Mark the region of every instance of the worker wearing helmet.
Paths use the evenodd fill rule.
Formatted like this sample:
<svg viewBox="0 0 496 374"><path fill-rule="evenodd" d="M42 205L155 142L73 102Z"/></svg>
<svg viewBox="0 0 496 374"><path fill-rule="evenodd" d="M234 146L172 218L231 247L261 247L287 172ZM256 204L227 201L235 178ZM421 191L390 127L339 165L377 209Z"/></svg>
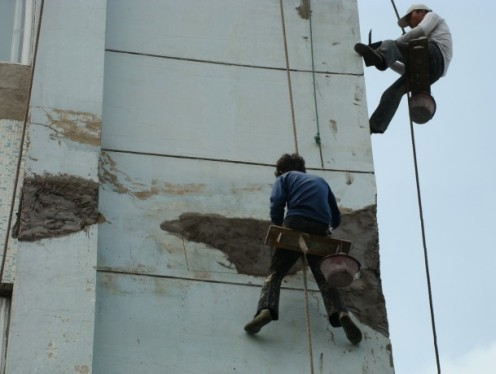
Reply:
<svg viewBox="0 0 496 374"><path fill-rule="evenodd" d="M385 70L389 67L402 74L382 95L379 105L370 118L370 132L375 133L384 133L393 117L401 101L402 96L408 91L408 79L404 71L404 64L408 64L408 41L424 37L428 39L428 56L430 83L434 83L447 72L452 56L452 37L446 21L424 4L415 4L408 9L405 15L398 20L398 25L403 28L408 26L412 29L395 40L386 40L375 44L381 44L377 49L362 43L357 43L354 48L357 53L363 57L366 66L374 66L380 70Z"/></svg>

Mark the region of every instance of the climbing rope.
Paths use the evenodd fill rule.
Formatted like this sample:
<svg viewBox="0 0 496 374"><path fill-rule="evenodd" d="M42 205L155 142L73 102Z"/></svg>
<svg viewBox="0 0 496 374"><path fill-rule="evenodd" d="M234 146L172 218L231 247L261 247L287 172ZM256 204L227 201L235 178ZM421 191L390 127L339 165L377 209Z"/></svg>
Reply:
<svg viewBox="0 0 496 374"><path fill-rule="evenodd" d="M303 253L302 260L303 258L303 268L304 290L305 301L306 323L307 333L309 354L310 358L310 373L314 374L313 355L312 341L311 334L311 324L309 304L308 296L307 273L307 269L308 261L307 256L308 248L304 239L303 234L299 235L299 245Z"/></svg>
<svg viewBox="0 0 496 374"><path fill-rule="evenodd" d="M417 158L413 122L410 115L409 122L410 120L410 128L415 175L416 179L417 197L419 209L419 214L423 247L424 261L426 273L428 292L430 312L431 321L436 362L437 369L437 373L441 374L441 367L440 362L435 319L430 273L429 269L428 254L425 231L421 194ZM398 20L401 19L394 0L391 0L392 5ZM407 95L409 104L411 98L410 91ZM405 31L402 27L403 33L405 33Z"/></svg>
<svg viewBox="0 0 496 374"><path fill-rule="evenodd" d="M312 68L313 90L314 102L316 121L317 132L314 138L316 143L319 147L320 156L321 160L321 165L323 169L324 163L323 158L321 142L320 131L319 116L317 100L316 83L316 79L314 57L313 31L312 22L312 10L310 0L308 0L309 8L309 23L310 35L311 57Z"/></svg>
<svg viewBox="0 0 496 374"><path fill-rule="evenodd" d="M4 246L4 254L2 260L0 272L0 277L3 278L5 266L8 243L12 226L12 219L14 212L14 207L17 189L21 171L22 160L26 136L28 117L29 119L29 110L33 85L33 80L37 57L43 13L44 5L44 0L41 0L40 6L39 17L36 33L35 42L33 53L33 58L31 68L31 78L28 95L20 143L19 157L18 158L11 202L10 212L7 225Z"/></svg>
<svg viewBox="0 0 496 374"><path fill-rule="evenodd" d="M293 96L292 89L291 76L290 72L288 52L286 31L285 22L283 0L280 0L280 8L282 24L283 38L285 54L287 76L289 91L290 104L292 120L294 140L295 146L295 151L298 155L298 147L296 125Z"/></svg>

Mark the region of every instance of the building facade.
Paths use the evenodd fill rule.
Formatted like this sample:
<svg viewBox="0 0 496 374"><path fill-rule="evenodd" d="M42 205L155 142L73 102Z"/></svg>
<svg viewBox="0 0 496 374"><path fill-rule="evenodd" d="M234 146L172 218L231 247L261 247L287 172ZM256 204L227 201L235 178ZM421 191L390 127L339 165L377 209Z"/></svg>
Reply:
<svg viewBox="0 0 496 374"><path fill-rule="evenodd" d="M360 39L356 1L334 0L216 0L166 1L102 0L78 1L47 0L43 1L16 1L9 11L15 21L1 57L9 60L0 64L0 118L1 146L0 233L2 240L2 284L3 370L7 373L265 373L310 372L310 361L320 373L394 373L385 304L381 286L375 184L362 63L351 47ZM255 336L246 335L242 326L252 318L272 251L263 242L269 225L268 200L274 177L274 164L281 154L297 152L306 159L308 172L322 175L332 187L344 218L334 236L354 242L350 253L362 263L361 277L343 291L343 297L364 334L361 345L352 346L341 329L330 328L316 284L309 278L310 333L307 329L301 264L283 282L280 319Z"/></svg>

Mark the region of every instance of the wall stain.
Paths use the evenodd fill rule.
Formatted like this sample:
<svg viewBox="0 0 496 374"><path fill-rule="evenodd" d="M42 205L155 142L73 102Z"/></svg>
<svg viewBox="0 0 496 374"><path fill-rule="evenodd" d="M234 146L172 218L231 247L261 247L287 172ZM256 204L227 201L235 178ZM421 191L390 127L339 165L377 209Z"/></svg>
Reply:
<svg viewBox="0 0 496 374"><path fill-rule="evenodd" d="M98 211L98 182L69 175L46 175L25 178L23 183L21 201L16 223L13 229L13 237L17 237L21 241L33 241L45 238L58 237L84 230L88 226L105 221Z"/></svg>
<svg viewBox="0 0 496 374"><path fill-rule="evenodd" d="M209 248L223 251L238 273L256 276L266 276L269 268L272 249L264 244L266 233L271 221L243 218L230 218L214 214L203 214L190 212L181 214L178 219L162 222L161 229L180 237L184 240L206 244ZM361 277L350 286L342 290L343 298L348 307L361 322L388 336L388 327L385 304L380 277L378 243L378 233L376 217L376 205L357 210L350 210L342 209L342 224L332 235L336 238L353 241L353 245L350 254L359 260L362 264ZM294 274L301 269L301 262L297 262L288 274Z"/></svg>
<svg viewBox="0 0 496 374"><path fill-rule="evenodd" d="M153 179L150 186L135 181L127 174L118 169L115 162L108 153L102 152L100 159L99 176L100 181L111 187L113 191L123 194L127 194L141 200L145 200L157 195L165 193L171 195L201 194L205 190L205 185L193 183L187 184L179 184L165 183L161 186L156 179ZM121 182L122 179L126 183Z"/></svg>
<svg viewBox="0 0 496 374"><path fill-rule="evenodd" d="M310 1L308 0L300 0L300 5L296 8L300 17L307 20L310 19L311 14Z"/></svg>
<svg viewBox="0 0 496 374"><path fill-rule="evenodd" d="M82 374L88 374L90 372L89 367L90 366L84 365L75 365L74 368L75 373Z"/></svg>
<svg viewBox="0 0 496 374"><path fill-rule="evenodd" d="M337 123L336 121L331 119L330 121L329 119L329 126L331 131L333 135L337 135L338 130Z"/></svg>
<svg viewBox="0 0 496 374"><path fill-rule="evenodd" d="M102 121L100 117L92 113L69 110L54 109L50 109L50 111L45 110L49 123L49 128L56 132L51 137L52 139L59 138L68 139L75 142L95 146L100 146L101 126Z"/></svg>

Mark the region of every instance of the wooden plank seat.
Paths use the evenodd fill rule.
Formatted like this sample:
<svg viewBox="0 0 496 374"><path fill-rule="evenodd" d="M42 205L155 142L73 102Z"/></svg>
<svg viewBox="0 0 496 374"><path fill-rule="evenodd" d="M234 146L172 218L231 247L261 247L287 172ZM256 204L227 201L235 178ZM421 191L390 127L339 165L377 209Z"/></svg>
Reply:
<svg viewBox="0 0 496 374"><path fill-rule="evenodd" d="M272 247L288 249L300 252L304 249L308 248L307 253L319 256L325 256L330 254L341 253L347 254L351 248L352 242L350 241L339 239L329 236L321 236L313 235L283 227L274 225L271 225L267 233L265 240L265 244Z"/></svg>

